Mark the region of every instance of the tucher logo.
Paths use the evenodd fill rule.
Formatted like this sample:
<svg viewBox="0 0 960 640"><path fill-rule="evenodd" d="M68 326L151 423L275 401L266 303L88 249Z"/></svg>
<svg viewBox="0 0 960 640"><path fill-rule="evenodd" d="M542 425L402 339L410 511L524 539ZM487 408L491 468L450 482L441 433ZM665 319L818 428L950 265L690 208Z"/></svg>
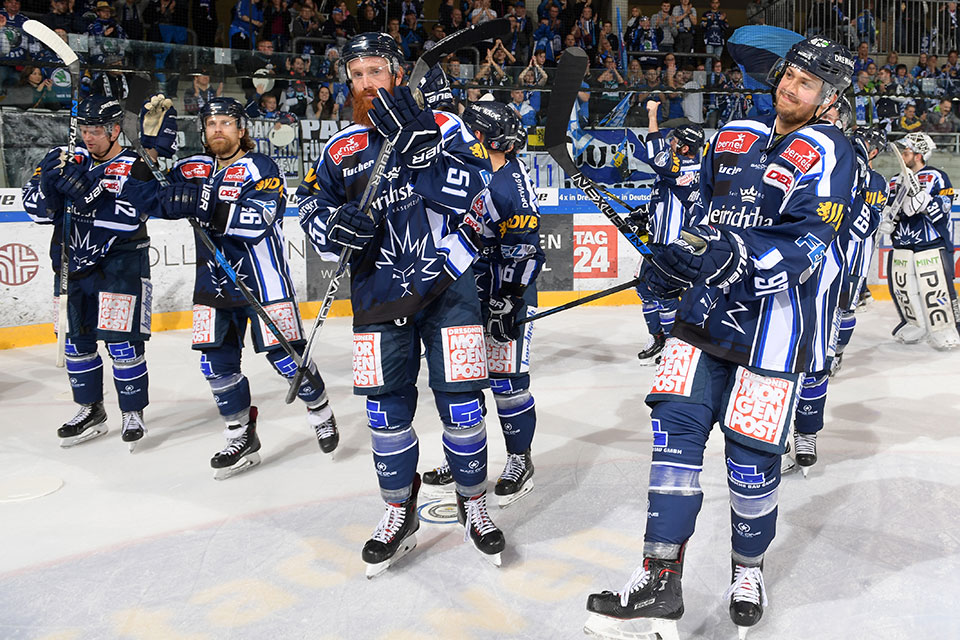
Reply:
<svg viewBox="0 0 960 640"><path fill-rule="evenodd" d="M331 158L336 165L340 165L343 159L364 150L368 147L368 134L364 132L349 136L335 142L329 149L329 154Z"/></svg>
<svg viewBox="0 0 960 640"><path fill-rule="evenodd" d="M759 136L750 132L740 131L724 131L718 134L715 149L715 153L736 153L738 154L747 152L759 138Z"/></svg>
<svg viewBox="0 0 960 640"><path fill-rule="evenodd" d="M808 172L821 158L821 154L809 143L801 139L795 139L784 151L781 155L782 158L804 173Z"/></svg>
<svg viewBox="0 0 960 640"><path fill-rule="evenodd" d="M39 260L37 254L28 246L17 242L0 246L0 284L11 286L23 285L31 281L39 269Z"/></svg>

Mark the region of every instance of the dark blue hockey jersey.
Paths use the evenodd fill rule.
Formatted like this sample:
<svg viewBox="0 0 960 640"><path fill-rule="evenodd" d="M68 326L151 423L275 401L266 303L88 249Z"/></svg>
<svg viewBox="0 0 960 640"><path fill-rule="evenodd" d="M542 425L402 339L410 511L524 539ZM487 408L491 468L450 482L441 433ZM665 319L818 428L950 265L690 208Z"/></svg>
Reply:
<svg viewBox="0 0 960 640"><path fill-rule="evenodd" d="M150 171L134 151L124 149L112 158L102 162L94 162L86 148L78 147L75 152L76 161L87 168L91 176L103 183L105 193L97 202L91 215L74 215L71 219L71 230L69 246L70 274L80 274L93 268L118 245L146 238L145 218L159 209L157 197L159 186ZM50 252L54 269L59 270L60 263L64 200L59 192L47 194L41 189L40 176L41 172L38 166L22 191L24 209L34 222L55 225ZM54 158L67 148L58 146L47 154L47 158Z"/></svg>
<svg viewBox="0 0 960 640"><path fill-rule="evenodd" d="M925 212L911 215L904 211L899 212L896 225L890 238L893 248L906 248L911 249L919 247L944 246L951 256L953 252L953 244L950 228L950 217L954 191L949 178L946 173L932 166L926 166L915 174L919 184L932 198ZM889 181L889 197L895 199L901 176L897 175Z"/></svg>
<svg viewBox="0 0 960 640"><path fill-rule="evenodd" d="M371 207L371 213L378 224L374 236L362 251L354 252L351 259L351 298L355 324L360 325L390 321L415 314L442 293L446 287L470 269L480 249L480 222L470 212L471 203L490 178L490 165L487 152L455 115L437 111L435 117L443 139L441 155L429 169L414 172L401 165L393 151ZM327 239L327 219L345 202L359 202L385 138L375 129L353 124L337 133L327 144L321 157L306 176L297 193L301 225L314 247L327 259L336 260L342 248Z"/></svg>
<svg viewBox="0 0 960 640"><path fill-rule="evenodd" d="M261 303L295 299L295 293L284 251L285 242L282 230L282 219L285 208L284 179L276 163L264 154L249 152L228 166L219 169L213 156L196 155L178 161L168 174L171 184L190 182L200 185L209 184L215 199L213 218L215 227L224 229L223 233L210 231L210 236L237 273L238 277ZM228 308L248 305L246 300L217 263L207 248L198 240L196 244L196 272L194 303L217 308Z"/></svg>
<svg viewBox="0 0 960 640"><path fill-rule="evenodd" d="M533 283L543 267L545 256L540 244L540 214L535 191L524 164L512 157L504 166L494 173L487 188L475 200L472 210L483 223L482 237L483 249L475 267L479 292L483 300L497 294L519 295L525 288Z"/></svg>
<svg viewBox="0 0 960 640"><path fill-rule="evenodd" d="M699 180L701 166L700 157L692 158L681 156L673 151L670 145L660 132L650 132L647 137L646 144L638 147L634 153L635 157L650 165L658 176L651 190L649 208L649 220L648 229L651 243L667 244L679 237L681 227L690 224L692 212L700 197Z"/></svg>
<svg viewBox="0 0 960 640"><path fill-rule="evenodd" d="M870 168L858 150L858 178L859 182L853 203L849 237L846 247L847 272L852 278L867 278L871 259L875 246L875 234L881 220L882 212L887 200L887 182L883 176Z"/></svg>
<svg viewBox="0 0 960 640"><path fill-rule="evenodd" d="M851 144L834 125L819 122L784 136L775 136L773 128L775 113L757 120L739 120L728 123L712 138L702 162L701 185L702 221L732 232L743 240L753 261L754 273L725 289L698 286L683 294L673 335L721 359L770 371L809 372L825 360L835 311L826 296L827 286L843 273L843 252L835 241L853 200L855 160Z"/></svg>

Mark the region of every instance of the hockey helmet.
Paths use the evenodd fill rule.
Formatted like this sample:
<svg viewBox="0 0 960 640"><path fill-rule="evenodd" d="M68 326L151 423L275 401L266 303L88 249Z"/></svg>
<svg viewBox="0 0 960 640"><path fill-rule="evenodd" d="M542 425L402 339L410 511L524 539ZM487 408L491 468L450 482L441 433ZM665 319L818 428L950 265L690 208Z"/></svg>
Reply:
<svg viewBox="0 0 960 640"><path fill-rule="evenodd" d="M349 64L352 60L368 57L382 57L388 61L391 74L397 73L404 59L404 55L396 41L389 34L374 32L368 32L353 36L341 50L341 70L342 78L346 81L350 80Z"/></svg>
<svg viewBox="0 0 960 640"><path fill-rule="evenodd" d="M513 139L514 145L509 153L516 155L525 148L527 141L527 131L522 122L519 114L514 108L507 108L513 121L514 134Z"/></svg>
<svg viewBox="0 0 960 640"><path fill-rule="evenodd" d="M879 126L875 126L857 130L853 136L854 140L861 141L868 153L873 151L882 152L886 149L888 144L886 132L884 128Z"/></svg>
<svg viewBox="0 0 960 640"><path fill-rule="evenodd" d="M87 98L80 103L77 110L78 125L85 126L108 125L121 122L123 118L123 110L117 100L103 96L95 95Z"/></svg>
<svg viewBox="0 0 960 640"><path fill-rule="evenodd" d="M208 118L215 115L225 115L236 119L238 128L247 128L245 109L240 102L233 98L227 97L215 97L204 104L199 113L200 117L200 127L203 129Z"/></svg>
<svg viewBox="0 0 960 640"><path fill-rule="evenodd" d="M927 162L932 152L936 147L936 145L930 136L925 133L919 132L914 132L908 134L896 143L902 148L909 150L922 156L924 161Z"/></svg>
<svg viewBox="0 0 960 640"><path fill-rule="evenodd" d="M469 105L462 115L462 119L472 132L479 132L483 134L483 146L492 151L507 152L516 141L518 118L513 117L511 108L501 103L493 101L478 101Z"/></svg>
<svg viewBox="0 0 960 640"><path fill-rule="evenodd" d="M795 43L785 55L771 69L767 77L767 83L776 88L787 66L792 66L809 73L822 80L824 84L821 94L821 105L827 104L834 95L841 93L849 87L852 81L854 66L854 57L848 48L833 41L819 36L813 36Z"/></svg>
<svg viewBox="0 0 960 640"><path fill-rule="evenodd" d="M853 113L848 100L841 95L835 103L830 106L837 111L837 119L833 124L846 134L850 133L854 124Z"/></svg>
<svg viewBox="0 0 960 640"><path fill-rule="evenodd" d="M679 145L687 145L690 149L690 155L698 156L703 147L705 139L703 128L700 125L692 124L679 126L672 130L670 136L677 139Z"/></svg>

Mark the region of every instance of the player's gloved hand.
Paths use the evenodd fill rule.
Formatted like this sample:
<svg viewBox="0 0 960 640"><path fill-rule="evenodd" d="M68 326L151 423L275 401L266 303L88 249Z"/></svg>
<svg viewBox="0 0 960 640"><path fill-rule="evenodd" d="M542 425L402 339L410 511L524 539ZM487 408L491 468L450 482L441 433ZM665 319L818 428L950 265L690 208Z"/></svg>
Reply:
<svg viewBox="0 0 960 640"><path fill-rule="evenodd" d="M170 219L195 218L201 225L209 227L211 220L213 208L209 185L199 185L191 183L176 183L163 188L161 195L161 203L165 216Z"/></svg>
<svg viewBox="0 0 960 640"><path fill-rule="evenodd" d="M378 97L373 99L373 108L370 112L371 120L379 132L392 143L402 163L409 168L415 170L426 169L440 157L442 138L431 109L421 109L416 103L409 88L405 86L394 88L393 97L384 89L378 89Z"/></svg>
<svg viewBox="0 0 960 640"><path fill-rule="evenodd" d="M141 108L140 119L140 131L141 143L143 147L156 150L161 157L173 157L178 147L176 138L178 130L176 119L177 112L171 100L162 94L157 94L149 99Z"/></svg>
<svg viewBox="0 0 960 640"><path fill-rule="evenodd" d="M454 100L451 88L446 75L439 65L431 67L421 80L417 87L420 91L423 97L426 107L433 110L450 110L454 104Z"/></svg>
<svg viewBox="0 0 960 640"><path fill-rule="evenodd" d="M517 325L517 317L523 307L523 302L520 297L509 295L492 296L489 302L490 314L487 323L487 332L496 342L506 343L519 338L522 332L521 327Z"/></svg>
<svg viewBox="0 0 960 640"><path fill-rule="evenodd" d="M933 197L927 191L921 191L914 195L908 195L904 200L903 204L904 212L909 216L915 215L919 213L925 213Z"/></svg>
<svg viewBox="0 0 960 640"><path fill-rule="evenodd" d="M649 217L649 205L644 205L632 211L626 218L627 222L632 228L634 232L639 235L644 235L648 233Z"/></svg>
<svg viewBox="0 0 960 640"><path fill-rule="evenodd" d="M55 188L55 183L57 178L68 161L67 151L62 149L57 153L50 153L44 157L39 166L40 174L40 187L45 196L49 198L53 194L59 195Z"/></svg>
<svg viewBox="0 0 960 640"><path fill-rule="evenodd" d="M667 245L650 245L653 256L645 281L654 294L663 297L675 297L677 292L696 286L727 287L747 276L753 269L753 263L741 238L736 234L707 225L701 225L681 230L681 237Z"/></svg>
<svg viewBox="0 0 960 640"><path fill-rule="evenodd" d="M354 250L361 250L372 239L376 225L373 219L367 215L353 202L349 202L340 206L329 218L327 224L328 229L327 236L330 241Z"/></svg>
<svg viewBox="0 0 960 640"><path fill-rule="evenodd" d="M89 194L94 186L95 179L89 175L86 164L71 162L66 162L55 174L53 185L56 190L76 204L83 198Z"/></svg>

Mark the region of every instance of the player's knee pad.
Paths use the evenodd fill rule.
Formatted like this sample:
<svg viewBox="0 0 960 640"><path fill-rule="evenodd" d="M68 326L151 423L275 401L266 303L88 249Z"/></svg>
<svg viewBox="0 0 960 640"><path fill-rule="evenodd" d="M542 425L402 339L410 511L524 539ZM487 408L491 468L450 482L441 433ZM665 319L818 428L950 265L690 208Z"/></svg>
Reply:
<svg viewBox="0 0 960 640"><path fill-rule="evenodd" d="M113 374L115 386L118 393L118 403L122 411L136 411L141 410L148 405L148 376L147 365L144 354L144 345L143 341L108 342L106 346L113 363Z"/></svg>
<svg viewBox="0 0 960 640"><path fill-rule="evenodd" d="M305 375L302 379L300 386L296 395L309 406L319 406L321 396L325 396L325 385L314 363L310 362L307 367L321 385L318 389ZM266 353L268 360L279 374L288 379L292 378L297 370L297 365L292 357L282 350L272 350Z"/></svg>
<svg viewBox="0 0 960 640"><path fill-rule="evenodd" d="M412 424L416 408L418 394L414 385L408 385L400 389L383 394L374 395L366 397L366 409L368 424L371 429L400 429Z"/></svg>
<svg viewBox="0 0 960 640"><path fill-rule="evenodd" d="M726 443L727 471L731 511L732 545L734 553L751 558L762 556L775 536L780 476L780 455L754 450L728 439Z"/></svg>
<svg viewBox="0 0 960 640"><path fill-rule="evenodd" d="M71 386L74 401L79 404L90 404L101 401L103 397L102 385L103 369L103 363L96 347L96 341L74 341L67 338L65 349L65 364Z"/></svg>
<svg viewBox="0 0 960 640"><path fill-rule="evenodd" d="M524 374L515 378L499 379L491 379L491 387L493 391L500 423L505 439L508 453L519 454L528 450L531 445L536 425L536 419L535 400L529 390L529 374Z"/></svg>
<svg viewBox="0 0 960 640"><path fill-rule="evenodd" d="M485 414L484 394L481 390L458 392L439 391L435 390L434 395L440 419L446 430L448 426L454 429L464 428L481 423Z"/></svg>
<svg viewBox="0 0 960 640"><path fill-rule="evenodd" d="M801 433L815 433L823 428L825 404L829 379L828 370L810 373L805 375L800 390L795 417L794 425L796 430Z"/></svg>

